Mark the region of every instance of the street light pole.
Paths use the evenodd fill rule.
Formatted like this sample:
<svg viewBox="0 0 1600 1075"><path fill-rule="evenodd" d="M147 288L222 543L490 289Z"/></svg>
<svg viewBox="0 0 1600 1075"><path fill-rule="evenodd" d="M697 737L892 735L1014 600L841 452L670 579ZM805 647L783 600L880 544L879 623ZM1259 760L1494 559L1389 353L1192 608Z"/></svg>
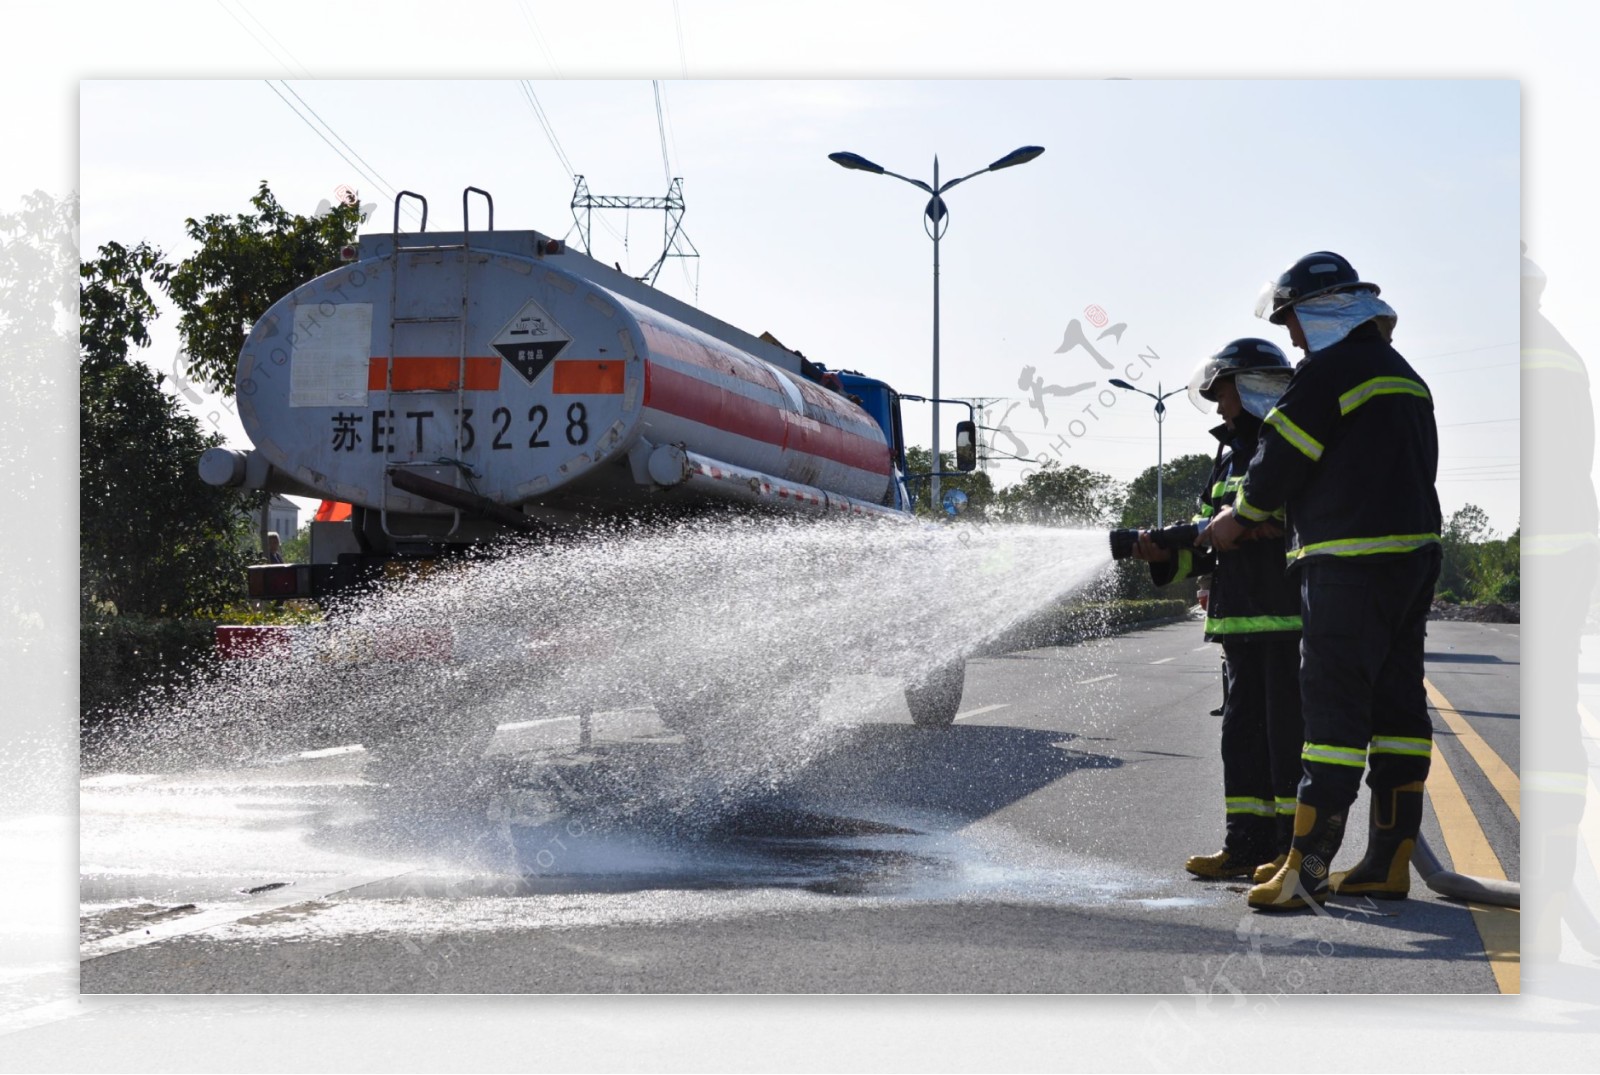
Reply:
<svg viewBox="0 0 1600 1075"><path fill-rule="evenodd" d="M1177 389L1162 394L1160 382L1154 394L1136 387L1121 379L1111 379L1108 383L1116 387L1144 395L1156 401L1154 409L1158 427L1158 462L1156 470L1157 492L1157 512L1156 529L1164 527L1163 496L1163 446L1162 433L1166 409L1164 400L1187 389Z"/></svg>
<svg viewBox="0 0 1600 1075"><path fill-rule="evenodd" d="M932 454L932 473L930 477L930 503L938 504L940 495L939 474L941 470L939 406L940 392L940 330L939 243L948 224L947 211L941 196L944 192L977 175L1025 163L1042 154L1044 149L1038 146L1022 146L978 171L940 184L938 157L934 158L932 184L894 173L855 153L839 152L830 154L829 158L844 168L891 176L911 184L928 193L930 198L925 208L925 230L933 241L932 395L933 411Z"/></svg>

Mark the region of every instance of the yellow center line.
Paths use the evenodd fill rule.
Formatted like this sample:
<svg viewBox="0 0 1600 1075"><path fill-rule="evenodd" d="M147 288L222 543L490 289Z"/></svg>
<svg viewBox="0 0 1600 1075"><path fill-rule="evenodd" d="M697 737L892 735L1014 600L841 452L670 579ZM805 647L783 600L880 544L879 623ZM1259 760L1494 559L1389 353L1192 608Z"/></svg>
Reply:
<svg viewBox="0 0 1600 1075"><path fill-rule="evenodd" d="M1505 880L1505 873L1439 745L1435 741L1426 789L1442 831L1454 872L1492 880ZM1500 993L1520 993L1520 913L1513 909L1469 902L1470 910ZM1429 694L1448 705L1430 683Z"/></svg>
<svg viewBox="0 0 1600 1075"><path fill-rule="evenodd" d="M1520 780L1516 772L1511 769L1471 726L1468 722L1428 679L1424 679L1424 686L1430 702L1446 725L1474 760L1515 816L1520 822Z"/></svg>

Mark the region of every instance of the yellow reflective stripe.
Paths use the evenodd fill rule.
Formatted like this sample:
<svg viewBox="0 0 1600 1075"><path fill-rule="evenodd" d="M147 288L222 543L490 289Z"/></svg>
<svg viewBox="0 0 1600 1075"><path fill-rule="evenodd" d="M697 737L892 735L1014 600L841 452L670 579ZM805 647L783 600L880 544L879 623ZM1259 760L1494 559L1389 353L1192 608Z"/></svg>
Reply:
<svg viewBox="0 0 1600 1075"><path fill-rule="evenodd" d="M1185 548L1177 550L1177 566L1174 576L1170 581L1175 582L1189 577L1193 566L1193 556L1190 549Z"/></svg>
<svg viewBox="0 0 1600 1075"><path fill-rule="evenodd" d="M1373 754L1389 754L1430 757L1432 753L1432 740L1425 738L1391 737L1372 737L1368 751Z"/></svg>
<svg viewBox="0 0 1600 1075"><path fill-rule="evenodd" d="M1547 556L1558 556L1600 543L1600 539L1594 533L1574 533L1570 534L1542 534L1534 535L1524 534L1521 539L1520 551L1522 555Z"/></svg>
<svg viewBox="0 0 1600 1075"><path fill-rule="evenodd" d="M1296 798L1290 797L1278 797L1276 800L1276 810L1277 814L1282 815L1293 816L1296 811L1297 802Z"/></svg>
<svg viewBox="0 0 1600 1075"><path fill-rule="evenodd" d="M1545 794L1568 795L1581 797L1586 795L1587 780L1585 774L1566 771L1542 770L1533 770L1522 773L1522 785L1525 790Z"/></svg>
<svg viewBox="0 0 1600 1075"><path fill-rule="evenodd" d="M1575 356L1568 352L1550 349L1524 348L1522 351L1521 370L1550 369L1583 375L1587 372L1584 363Z"/></svg>
<svg viewBox="0 0 1600 1075"><path fill-rule="evenodd" d="M1290 616L1265 616L1206 618L1204 628L1205 634L1238 634L1293 630L1297 631L1302 629L1302 621L1300 615Z"/></svg>
<svg viewBox="0 0 1600 1075"><path fill-rule="evenodd" d="M1211 490L1211 497L1219 498L1232 491L1236 491L1242 488L1244 476L1240 475L1225 479L1214 484Z"/></svg>
<svg viewBox="0 0 1600 1075"><path fill-rule="evenodd" d="M1323 445L1300 427L1274 406L1267 416L1265 424L1274 429L1287 441L1312 460L1319 461L1324 451Z"/></svg>
<svg viewBox="0 0 1600 1075"><path fill-rule="evenodd" d="M1441 542L1438 534L1416 534L1412 535L1392 535L1380 537L1331 540L1301 547L1290 554L1290 559L1297 559L1312 555L1328 555L1351 556L1410 551Z"/></svg>
<svg viewBox="0 0 1600 1075"><path fill-rule="evenodd" d="M1369 380L1344 393L1340 398L1341 415L1347 415L1369 400L1379 395L1398 394L1412 395L1425 399L1431 399L1427 390L1420 382L1400 377L1378 377Z"/></svg>
<svg viewBox="0 0 1600 1075"><path fill-rule="evenodd" d="M1237 514L1242 517L1253 522L1261 522L1269 518L1270 513L1256 507L1248 502L1241 487L1237 494L1234 507Z"/></svg>
<svg viewBox="0 0 1600 1075"><path fill-rule="evenodd" d="M1225 797L1225 814L1246 814L1255 816L1270 817L1276 816L1274 804L1266 800L1250 797Z"/></svg>
<svg viewBox="0 0 1600 1075"><path fill-rule="evenodd" d="M1364 750L1306 742L1303 747L1301 760L1361 768L1365 767L1366 758Z"/></svg>

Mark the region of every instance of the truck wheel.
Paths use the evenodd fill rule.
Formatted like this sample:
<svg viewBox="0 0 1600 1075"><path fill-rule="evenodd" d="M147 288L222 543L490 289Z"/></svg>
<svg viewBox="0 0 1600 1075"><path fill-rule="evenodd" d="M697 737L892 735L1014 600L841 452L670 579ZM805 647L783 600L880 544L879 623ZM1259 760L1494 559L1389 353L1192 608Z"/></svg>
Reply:
<svg viewBox="0 0 1600 1075"><path fill-rule="evenodd" d="M935 670L919 682L907 684L904 695L915 725L923 727L945 727L951 725L959 709L964 689L965 671L965 659L957 659Z"/></svg>

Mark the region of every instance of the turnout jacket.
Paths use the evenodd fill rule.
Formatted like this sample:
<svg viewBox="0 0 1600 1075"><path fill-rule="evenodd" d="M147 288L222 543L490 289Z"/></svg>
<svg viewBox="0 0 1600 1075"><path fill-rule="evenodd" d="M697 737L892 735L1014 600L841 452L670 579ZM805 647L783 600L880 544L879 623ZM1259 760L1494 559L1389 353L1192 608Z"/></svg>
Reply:
<svg viewBox="0 0 1600 1075"><path fill-rule="evenodd" d="M1284 571L1285 545L1284 537L1245 541L1233 551L1216 553L1209 549L1189 548L1178 550L1169 561L1150 563L1152 581L1159 587L1194 575L1213 574L1205 628L1206 641L1229 642L1261 638L1293 639L1301 629L1299 589ZM1211 518L1226 505L1234 504L1247 467L1255 454L1262 427L1260 421L1248 413L1240 413L1231 432L1225 424L1210 430L1219 443L1216 461L1202 496L1196 522Z"/></svg>
<svg viewBox="0 0 1600 1075"><path fill-rule="evenodd" d="M1388 557L1406 554L1440 541L1441 514L1435 486L1439 447L1430 390L1374 323L1368 320L1333 345L1308 355L1296 368L1288 388L1264 421L1264 428L1235 504L1236 515L1247 526L1257 525L1284 508L1290 540L1287 555L1291 565L1315 556Z"/></svg>

